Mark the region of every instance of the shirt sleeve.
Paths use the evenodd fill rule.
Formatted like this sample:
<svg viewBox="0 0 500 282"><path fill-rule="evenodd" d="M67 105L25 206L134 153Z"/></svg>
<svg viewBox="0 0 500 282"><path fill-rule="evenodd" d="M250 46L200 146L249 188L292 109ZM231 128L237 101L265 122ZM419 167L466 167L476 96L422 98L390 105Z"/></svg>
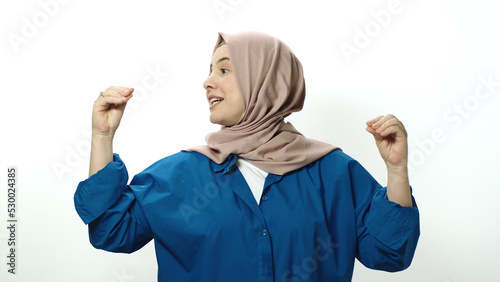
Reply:
<svg viewBox="0 0 500 282"><path fill-rule="evenodd" d="M80 182L74 196L74 201L76 210L83 222L88 225L90 241L93 246L99 249L115 252L122 252L129 253L139 249L152 239L153 235L150 229L145 216L133 192L127 184L128 178L128 173L123 162L117 154L113 154L113 162L111 162L101 170L84 181Z"/></svg>
<svg viewBox="0 0 500 282"><path fill-rule="evenodd" d="M351 169L351 180L353 184L356 205L357 233L358 242L357 257L360 262L368 268L393 272L406 269L411 264L417 244L420 233L419 226L419 212L414 198L412 196L413 207L404 207L394 202L388 200L386 192L386 187L381 187L371 175L357 162Z"/></svg>

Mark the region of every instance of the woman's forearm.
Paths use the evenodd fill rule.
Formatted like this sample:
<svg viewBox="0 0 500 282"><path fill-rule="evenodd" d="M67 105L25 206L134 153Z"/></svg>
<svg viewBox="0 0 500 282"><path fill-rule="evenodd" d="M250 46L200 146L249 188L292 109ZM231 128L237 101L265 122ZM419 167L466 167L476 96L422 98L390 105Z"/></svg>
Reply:
<svg viewBox="0 0 500 282"><path fill-rule="evenodd" d="M388 167L387 197L391 201L399 204L404 207L413 207L411 192L409 183L408 170L406 166L404 167L392 168Z"/></svg>
<svg viewBox="0 0 500 282"><path fill-rule="evenodd" d="M94 134L92 135L91 148L90 162L89 173L89 177L91 176L103 168L109 163L113 160L113 136L107 136Z"/></svg>

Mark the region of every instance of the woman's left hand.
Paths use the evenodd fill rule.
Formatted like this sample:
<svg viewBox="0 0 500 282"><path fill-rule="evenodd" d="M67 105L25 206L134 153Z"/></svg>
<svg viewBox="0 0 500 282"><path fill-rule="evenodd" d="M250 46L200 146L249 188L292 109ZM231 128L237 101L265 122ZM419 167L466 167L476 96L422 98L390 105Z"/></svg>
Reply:
<svg viewBox="0 0 500 282"><path fill-rule="evenodd" d="M394 116L390 114L383 116L379 116L365 123L367 124L366 130L371 133L374 137L381 156L384 160L388 168L388 169L407 168L408 152L407 133L402 123Z"/></svg>

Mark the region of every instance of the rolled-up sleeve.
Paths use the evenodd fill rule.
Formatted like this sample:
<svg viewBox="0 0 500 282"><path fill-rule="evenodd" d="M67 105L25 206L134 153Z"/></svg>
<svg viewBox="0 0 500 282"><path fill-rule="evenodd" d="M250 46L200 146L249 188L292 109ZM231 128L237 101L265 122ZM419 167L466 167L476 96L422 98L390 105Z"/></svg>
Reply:
<svg viewBox="0 0 500 282"><path fill-rule="evenodd" d="M418 235L419 225L419 212L415 201L412 197L413 207L403 207L400 205L387 199L387 189L383 188L378 190L375 194L372 201L366 224L369 231L376 239L385 245L393 249L400 249L403 245L413 235L417 233Z"/></svg>
<svg viewBox="0 0 500 282"><path fill-rule="evenodd" d="M113 161L101 170L84 181L80 182L74 196L75 207L77 212L86 225L88 224L90 242L96 248L114 252L131 253L141 248L153 238L153 234L145 215L140 205L131 189L127 184L128 178L128 173L123 162L117 154L114 154ZM148 187L152 182L143 184Z"/></svg>
<svg viewBox="0 0 500 282"><path fill-rule="evenodd" d="M404 270L409 267L413 259L420 233L419 226L419 211L413 198L413 207L404 207L387 199L386 188L380 188L374 195L365 218L364 225L360 230L359 239L358 259L367 267L374 269L392 272Z"/></svg>
<svg viewBox="0 0 500 282"><path fill-rule="evenodd" d="M357 257L360 262L368 268L393 272L403 270L410 266L412 260L415 252L420 233L419 224L419 212L414 198L412 198L413 203L413 207L404 207L387 199L387 187L382 187L376 181L359 163L355 163L351 168L350 173L355 192L357 216L357 232L358 242Z"/></svg>
<svg viewBox="0 0 500 282"><path fill-rule="evenodd" d="M93 221L111 207L119 198L127 186L128 178L128 173L124 164L118 154L113 154L113 161L111 162L102 169L84 181L80 182L74 196L74 202L76 210L78 214L85 224L87 224Z"/></svg>

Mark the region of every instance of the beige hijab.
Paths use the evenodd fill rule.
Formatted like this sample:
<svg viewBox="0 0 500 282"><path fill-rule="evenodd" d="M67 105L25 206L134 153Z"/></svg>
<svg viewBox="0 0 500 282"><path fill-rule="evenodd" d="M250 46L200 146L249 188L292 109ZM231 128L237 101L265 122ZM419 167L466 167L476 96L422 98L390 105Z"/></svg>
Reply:
<svg viewBox="0 0 500 282"><path fill-rule="evenodd" d="M259 32L244 32L235 34L226 34L220 33L214 52L223 39L228 47L229 55L235 76L245 104L245 111L237 124L229 127L223 126L219 131L208 134L206 138L207 146L199 146L187 150L200 152L219 164L225 161L230 154L235 154L245 159L257 167L269 173L281 175L300 168L320 158L338 148L326 143L306 138L289 123L284 123L284 118L302 109L305 97L305 83L301 64L289 48L278 39Z"/></svg>

